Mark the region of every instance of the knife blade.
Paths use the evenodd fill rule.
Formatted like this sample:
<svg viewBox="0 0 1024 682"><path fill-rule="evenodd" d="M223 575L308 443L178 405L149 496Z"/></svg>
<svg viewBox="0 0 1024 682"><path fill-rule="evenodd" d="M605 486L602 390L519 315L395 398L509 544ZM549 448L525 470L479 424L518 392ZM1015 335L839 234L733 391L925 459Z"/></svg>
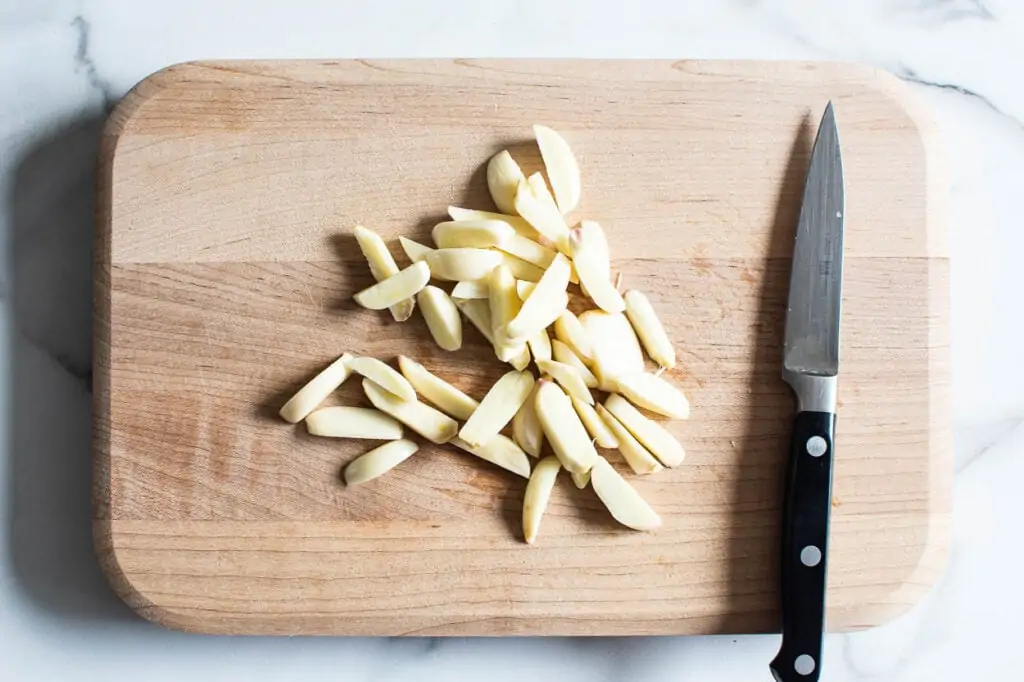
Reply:
<svg viewBox="0 0 1024 682"><path fill-rule="evenodd" d="M783 350L783 378L794 390L798 409L792 425L783 507L781 583L782 643L769 668L778 682L816 682L820 677L824 630L827 552L830 511L839 354L845 200L841 154L833 104L828 102L812 150L794 246Z"/></svg>

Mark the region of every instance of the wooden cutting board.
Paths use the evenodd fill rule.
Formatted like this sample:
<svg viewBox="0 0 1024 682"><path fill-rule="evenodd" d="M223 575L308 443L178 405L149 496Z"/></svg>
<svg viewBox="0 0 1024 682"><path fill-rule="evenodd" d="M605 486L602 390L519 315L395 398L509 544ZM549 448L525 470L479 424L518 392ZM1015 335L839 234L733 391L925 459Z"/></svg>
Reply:
<svg viewBox="0 0 1024 682"><path fill-rule="evenodd" d="M96 291L96 538L99 555L119 594L144 617L173 628L214 633L455 635L732 633L776 630L781 481L793 400L778 374L789 260L808 155L819 116L829 98L836 103L847 181L846 279L827 623L835 631L873 626L905 610L929 589L943 566L949 539L951 460L945 179L932 126L899 82L887 74L848 64L657 61L453 61L249 62L195 63L168 68L142 82L113 113L103 137ZM666 522L656 534L629 532L613 524L594 495L560 479L535 547L519 540L524 481L448 447L431 446L373 484L346 489L339 471L369 443L313 438L275 417L285 398L342 350L387 359L406 353L478 398L505 369L471 327L462 352L446 353L432 344L420 316L405 324L355 306L350 297L372 281L349 230L360 222L383 234L402 264L398 235L424 240L450 204L491 209L483 167L491 154L508 146L529 171L540 167L529 126L538 121L563 132L580 157L585 195L575 215L601 221L627 286L648 292L678 350L680 366L669 374L692 399L692 419L671 425L690 453L684 465L635 482ZM348 382L332 402L362 403L356 382Z"/></svg>

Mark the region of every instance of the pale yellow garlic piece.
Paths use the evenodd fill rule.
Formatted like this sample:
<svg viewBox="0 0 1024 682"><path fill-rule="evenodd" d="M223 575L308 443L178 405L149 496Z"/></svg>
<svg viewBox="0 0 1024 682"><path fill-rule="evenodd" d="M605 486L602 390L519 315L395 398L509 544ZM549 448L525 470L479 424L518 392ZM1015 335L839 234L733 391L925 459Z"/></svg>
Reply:
<svg viewBox="0 0 1024 682"><path fill-rule="evenodd" d="M395 275L400 271L395 261L382 238L374 232L362 226L355 226L353 233L361 250L369 265L373 277L379 282ZM415 298L408 298L390 307L393 318L400 322L408 320L411 316L415 307Z"/></svg>
<svg viewBox="0 0 1024 682"><path fill-rule="evenodd" d="M574 396L570 395L573 406L588 432L598 446L603 448L614 449L618 447L618 441L614 434L601 418L593 405Z"/></svg>
<svg viewBox="0 0 1024 682"><path fill-rule="evenodd" d="M528 339L528 347L535 362L548 361L552 360L552 348L551 341L546 329L542 329Z"/></svg>
<svg viewBox="0 0 1024 682"><path fill-rule="evenodd" d="M535 174L538 181L531 182L525 179L519 182L515 195L515 210L534 227L540 235L544 237L561 250L567 247L567 240L569 231L565 221L543 183L543 179L539 174ZM536 186L544 192L539 196L535 191Z"/></svg>
<svg viewBox="0 0 1024 682"><path fill-rule="evenodd" d="M625 310L624 300L606 274L607 262L600 250L591 243L589 233L576 228L570 233L569 240L574 266L581 282L587 293L597 306L610 313L619 313Z"/></svg>
<svg viewBox="0 0 1024 682"><path fill-rule="evenodd" d="M569 281L570 264L563 254L558 254L528 298L524 301L518 314L507 324L506 331L511 340L525 340L538 331L546 328L555 321L568 304L566 291Z"/></svg>
<svg viewBox="0 0 1024 682"><path fill-rule="evenodd" d="M334 391L347 380L351 373L348 363L354 356L344 353L299 390L279 411L280 416L285 420L291 423L296 423L302 420L314 410Z"/></svg>
<svg viewBox="0 0 1024 682"><path fill-rule="evenodd" d="M476 446L471 445L459 437L453 438L450 443L465 451L525 478L530 478L530 464L526 454L513 440L498 433L482 445Z"/></svg>
<svg viewBox="0 0 1024 682"><path fill-rule="evenodd" d="M503 265L499 265L491 271L487 280L489 295L488 301L490 308L491 328L496 354L499 360L506 362L521 354L525 345L524 341L514 342L505 335L505 329L507 325L518 313L521 307L521 303L515 291L515 281L508 268Z"/></svg>
<svg viewBox="0 0 1024 682"><path fill-rule="evenodd" d="M459 431L459 437L472 446L478 446L486 443L507 425L533 391L535 381L531 373L523 371L513 371L507 373L496 382L480 402L479 406Z"/></svg>
<svg viewBox="0 0 1024 682"><path fill-rule="evenodd" d="M438 346L447 351L454 351L460 349L462 345L462 325L460 316L457 308L446 292L434 286L427 286L416 295L424 318L431 334Z"/></svg>
<svg viewBox="0 0 1024 682"><path fill-rule="evenodd" d="M592 345L593 361L590 366L602 390L615 391L615 379L620 376L644 371L644 360L639 342L625 315L589 309L578 317Z"/></svg>
<svg viewBox="0 0 1024 682"><path fill-rule="evenodd" d="M675 437L661 425L643 414L624 398L617 394L611 394L605 402L605 407L626 429L636 437L639 442L666 466L673 467L680 465L685 459L685 450Z"/></svg>
<svg viewBox="0 0 1024 682"><path fill-rule="evenodd" d="M427 263L415 263L396 274L358 293L354 297L357 303L363 307L374 310L382 310L393 306L406 299L414 296L428 284L431 274Z"/></svg>
<svg viewBox="0 0 1024 682"><path fill-rule="evenodd" d="M559 460L554 457L546 457L539 462L530 476L524 496L523 511L523 522L524 534L526 542L532 544L535 540L539 531L541 519L548 505L552 491L561 467Z"/></svg>
<svg viewBox="0 0 1024 682"><path fill-rule="evenodd" d="M394 440L402 438L403 430L401 423L376 409L341 406L319 408L306 417L305 421L309 434L318 436L340 438Z"/></svg>
<svg viewBox="0 0 1024 682"><path fill-rule="evenodd" d="M344 477L347 485L355 485L363 483L378 477L394 468L418 451L419 447L415 442L402 439L385 444L366 453L351 462L344 470Z"/></svg>
<svg viewBox="0 0 1024 682"><path fill-rule="evenodd" d="M462 300L455 300L456 305L460 310L473 325L485 338L489 342L493 345L494 339L492 328L492 322L489 305L487 300L480 299Z"/></svg>
<svg viewBox="0 0 1024 682"><path fill-rule="evenodd" d="M498 265L503 261L501 253L487 249L463 248L449 248L447 249L437 249L425 255L424 262L429 266L431 276L436 279L450 281L472 281L484 278Z"/></svg>
<svg viewBox="0 0 1024 682"><path fill-rule="evenodd" d="M373 406L391 416L434 443L446 443L458 434L458 423L443 413L417 400L404 400L387 391L369 379L364 379L362 385L364 392Z"/></svg>
<svg viewBox="0 0 1024 682"><path fill-rule="evenodd" d="M424 260L428 254L437 250L400 235L399 242L407 256L414 264Z"/></svg>
<svg viewBox="0 0 1024 682"><path fill-rule="evenodd" d="M562 312L554 324L554 329L556 337L570 348L579 359L585 363L593 361L593 348L585 330L577 317L571 311L567 310Z"/></svg>
<svg viewBox="0 0 1024 682"><path fill-rule="evenodd" d="M633 327L649 356L661 366L667 369L672 369L676 363L675 352L666 332L648 299L643 293L632 289L625 294L624 299L626 307L625 312Z"/></svg>
<svg viewBox="0 0 1024 682"><path fill-rule="evenodd" d="M544 273L544 269L508 253L500 252L502 257L502 261L516 279L535 283L540 281Z"/></svg>
<svg viewBox="0 0 1024 682"><path fill-rule="evenodd" d="M575 410L569 398L557 384L548 380L541 380L535 398L535 407L546 437L563 466L571 472L583 473L589 470L598 456L590 437Z"/></svg>
<svg viewBox="0 0 1024 682"><path fill-rule="evenodd" d="M588 388L598 388L598 382L596 378L589 368L584 364L568 345L557 339L551 340L553 360L573 367L580 375Z"/></svg>
<svg viewBox="0 0 1024 682"><path fill-rule="evenodd" d="M487 181L489 190L494 203L502 213L511 214L516 214L515 196L519 183L524 180L524 176L520 168L507 150L503 150L490 159L487 169Z"/></svg>
<svg viewBox="0 0 1024 682"><path fill-rule="evenodd" d="M452 220L460 221L465 220L500 220L512 227L517 233L529 239L536 241L539 236L537 232L529 223L519 216L480 210L449 206L448 213Z"/></svg>
<svg viewBox="0 0 1024 682"><path fill-rule="evenodd" d="M507 238L504 242L497 246L500 250L543 269L548 267L554 259L557 252L534 241L513 233L513 235Z"/></svg>
<svg viewBox="0 0 1024 682"><path fill-rule="evenodd" d="M643 444L639 442L611 412L599 403L596 407L596 411L616 438L619 444L617 448L621 453L626 461L634 472L641 475L655 473L663 469L662 465Z"/></svg>
<svg viewBox="0 0 1024 682"><path fill-rule="evenodd" d="M517 280L516 283L516 287L517 293L521 301L527 300L526 299L536 286L536 282L531 281Z"/></svg>
<svg viewBox="0 0 1024 682"><path fill-rule="evenodd" d="M688 401L682 392L662 377L657 375L646 373L632 373L618 376L615 380L616 390L634 404L662 415L679 419L688 419L690 409Z"/></svg>
<svg viewBox="0 0 1024 682"><path fill-rule="evenodd" d="M524 239L516 234L513 228L503 221L489 220L470 220L468 221L452 221L439 223L433 229L432 234L433 240L438 248L493 248L500 247L513 237Z"/></svg>
<svg viewBox="0 0 1024 682"><path fill-rule="evenodd" d="M555 361L538 360L537 364L540 371L551 376L568 394L590 405L594 405L594 400L581 375L572 366Z"/></svg>
<svg viewBox="0 0 1024 682"><path fill-rule="evenodd" d="M458 282L454 287L451 293L452 300L488 299L489 293L486 278L481 280Z"/></svg>
<svg viewBox="0 0 1024 682"><path fill-rule="evenodd" d="M411 384L397 371L385 363L377 359L368 357L357 357L348 362L349 366L352 371L372 381L381 387L403 400L416 400L416 394Z"/></svg>
<svg viewBox="0 0 1024 682"><path fill-rule="evenodd" d="M583 473L571 472L570 473L571 478L575 486L579 489L585 489L590 482L590 472L588 471Z"/></svg>
<svg viewBox="0 0 1024 682"><path fill-rule="evenodd" d="M603 458L599 458L592 468L591 475L591 483L595 492L618 522L630 528L645 531L654 530L662 525L661 518L643 499L637 491Z"/></svg>
<svg viewBox="0 0 1024 682"><path fill-rule="evenodd" d="M478 402L455 387L430 372L421 364L401 354L398 358L399 366L403 374L419 395L450 416L463 421L467 420L478 406Z"/></svg>
<svg viewBox="0 0 1024 682"><path fill-rule="evenodd" d="M576 159L569 145L561 135L549 127L534 124L533 129L559 210L563 215L571 212L578 204L581 192L580 170Z"/></svg>
<svg viewBox="0 0 1024 682"><path fill-rule="evenodd" d="M513 418L512 425L513 438L527 454L535 458L539 458L543 447L544 438L543 429L536 411L535 401L537 386L536 384L534 390Z"/></svg>

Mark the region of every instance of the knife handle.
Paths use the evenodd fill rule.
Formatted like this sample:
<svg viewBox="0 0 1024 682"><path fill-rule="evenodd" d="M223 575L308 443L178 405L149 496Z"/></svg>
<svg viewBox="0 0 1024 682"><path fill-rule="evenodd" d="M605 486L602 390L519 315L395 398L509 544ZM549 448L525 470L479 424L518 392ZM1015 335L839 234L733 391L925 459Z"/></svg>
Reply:
<svg viewBox="0 0 1024 682"><path fill-rule="evenodd" d="M769 666L778 682L817 682L820 675L824 630L827 549L831 503L833 444L835 417L833 413L804 411L797 414L794 420L785 489L782 535L781 582L782 641L780 651Z"/></svg>

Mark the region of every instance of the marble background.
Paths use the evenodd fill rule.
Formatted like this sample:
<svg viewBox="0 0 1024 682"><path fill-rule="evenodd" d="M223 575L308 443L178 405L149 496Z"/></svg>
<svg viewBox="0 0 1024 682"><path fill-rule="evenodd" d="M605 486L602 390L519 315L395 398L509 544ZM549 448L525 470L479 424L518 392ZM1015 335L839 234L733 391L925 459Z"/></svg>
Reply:
<svg viewBox="0 0 1024 682"><path fill-rule="evenodd" d="M724 1L530 2L491 1L263 2L230 1L0 0L0 297L3 307L0 342L0 529L0 680L34 680L329 679L380 682L486 679L490 682L557 679L567 682L771 679L766 666L778 647L778 636L697 638L442 640L213 638L161 631L138 620L112 596L92 559L89 521L92 201L97 138L105 113L136 81L167 64L195 58L449 56L553 56L843 59L871 63L908 80L931 107L947 146L951 170L953 270L953 355L956 439L955 538L947 573L929 597L900 620L872 631L828 637L823 679L832 681L1017 680L1024 669L1024 650L1017 638L1024 593L1014 576L1024 559L1020 529L1024 500L1017 490L1024 479L1024 364L1016 359L1024 333L1024 266L1024 221L1014 205L1024 192L1024 3L1017 0Z"/></svg>

